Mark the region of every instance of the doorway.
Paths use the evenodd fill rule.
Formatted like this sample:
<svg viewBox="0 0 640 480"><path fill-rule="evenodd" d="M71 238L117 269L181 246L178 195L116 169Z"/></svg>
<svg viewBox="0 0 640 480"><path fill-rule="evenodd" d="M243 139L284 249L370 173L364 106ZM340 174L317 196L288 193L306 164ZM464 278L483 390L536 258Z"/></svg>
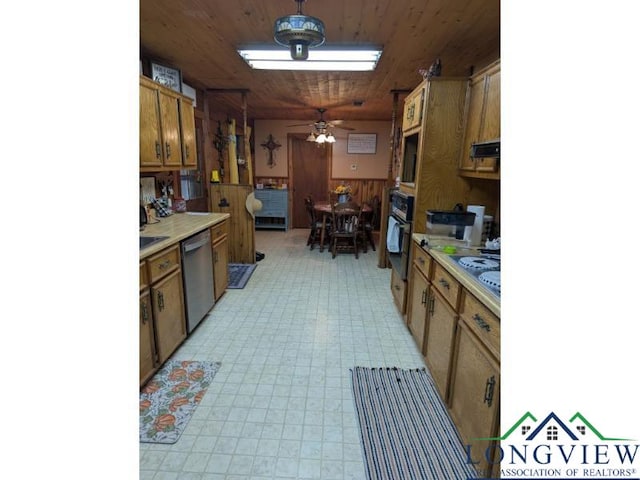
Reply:
<svg viewBox="0 0 640 480"><path fill-rule="evenodd" d="M331 144L326 143L322 144L306 141L307 134L288 134L288 149L289 153L288 170L292 202L292 209L291 228L309 228L309 218L304 206L304 198L310 194L315 201L328 201L329 163L332 157Z"/></svg>

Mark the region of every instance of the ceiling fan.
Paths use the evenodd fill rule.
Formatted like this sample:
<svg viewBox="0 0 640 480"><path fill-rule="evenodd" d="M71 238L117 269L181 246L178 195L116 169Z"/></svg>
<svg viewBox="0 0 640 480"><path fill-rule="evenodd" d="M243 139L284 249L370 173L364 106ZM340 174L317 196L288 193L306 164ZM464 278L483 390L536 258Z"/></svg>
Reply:
<svg viewBox="0 0 640 480"><path fill-rule="evenodd" d="M343 126L339 126L344 122L341 120L326 121L324 118L325 108L319 108L315 109L320 113L320 119L312 123L298 124L292 125L288 125L288 127L309 126L314 127L317 133L326 133L327 129L335 128L345 130L354 130L354 128Z"/></svg>

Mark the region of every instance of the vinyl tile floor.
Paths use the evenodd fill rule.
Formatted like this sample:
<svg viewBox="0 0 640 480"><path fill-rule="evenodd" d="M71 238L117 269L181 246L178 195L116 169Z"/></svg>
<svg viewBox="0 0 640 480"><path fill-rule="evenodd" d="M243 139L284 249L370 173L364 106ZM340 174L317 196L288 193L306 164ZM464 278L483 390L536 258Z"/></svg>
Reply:
<svg viewBox="0 0 640 480"><path fill-rule="evenodd" d="M256 232L256 248L265 254L244 289L227 291L206 317L172 357L176 359L220 361L221 367L181 437L174 445L140 443L140 479L144 480L337 479L366 479L358 426L351 389L350 369L356 366L413 368L425 366L423 360L393 301L390 290L390 270L377 267L377 252L361 253L358 260L353 254L340 254L333 260L329 252L306 246L307 230L294 229L287 231L260 230Z"/></svg>

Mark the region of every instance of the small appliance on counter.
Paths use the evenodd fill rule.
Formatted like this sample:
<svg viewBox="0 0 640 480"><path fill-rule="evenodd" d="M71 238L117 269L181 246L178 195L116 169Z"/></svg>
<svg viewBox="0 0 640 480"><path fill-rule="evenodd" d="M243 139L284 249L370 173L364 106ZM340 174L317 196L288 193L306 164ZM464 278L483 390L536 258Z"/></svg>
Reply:
<svg viewBox="0 0 640 480"><path fill-rule="evenodd" d="M148 218L147 214L146 209L144 206L140 205L140 230L143 230L145 225L148 223Z"/></svg>
<svg viewBox="0 0 640 480"><path fill-rule="evenodd" d="M426 235L455 237L455 239L462 240L464 236L465 228L474 224L477 215L473 212L464 211L461 204L457 204L452 211L432 210L426 210Z"/></svg>

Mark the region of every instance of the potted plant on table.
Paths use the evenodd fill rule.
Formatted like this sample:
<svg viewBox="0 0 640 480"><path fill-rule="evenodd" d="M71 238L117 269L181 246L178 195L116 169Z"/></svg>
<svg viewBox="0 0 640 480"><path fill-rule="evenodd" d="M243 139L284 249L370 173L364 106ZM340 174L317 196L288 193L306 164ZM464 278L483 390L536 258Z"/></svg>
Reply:
<svg viewBox="0 0 640 480"><path fill-rule="evenodd" d="M338 195L338 202L340 203L344 203L348 201L352 190L350 185L346 185L342 184L337 186L334 192Z"/></svg>

